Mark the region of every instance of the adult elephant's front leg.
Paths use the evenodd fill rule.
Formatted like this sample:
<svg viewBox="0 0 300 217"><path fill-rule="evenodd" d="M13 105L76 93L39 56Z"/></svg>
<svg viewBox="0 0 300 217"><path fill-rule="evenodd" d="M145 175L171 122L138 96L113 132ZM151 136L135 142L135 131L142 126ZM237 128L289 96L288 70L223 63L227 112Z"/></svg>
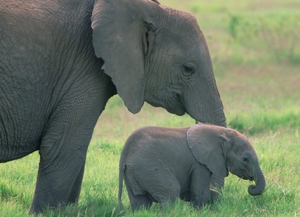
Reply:
<svg viewBox="0 0 300 217"><path fill-rule="evenodd" d="M70 99L63 101L57 109L52 114L41 142L40 151L40 162L35 192L30 212L39 213L45 208L50 208L54 209L60 206L77 201L79 196L83 177L87 149L92 135L93 129L100 112L99 105L93 100L85 100L76 94L76 100Z"/></svg>
<svg viewBox="0 0 300 217"><path fill-rule="evenodd" d="M48 133L43 139L40 150L40 162L35 192L30 211L36 213L40 212L45 208L56 208L61 205L63 205L77 201L79 196L84 170L87 149L90 139L91 131L89 134L78 131L85 130L77 126L72 125L74 124L66 124L63 128L63 130L58 130L59 128L54 126L50 128ZM83 138L79 138L78 134Z"/></svg>

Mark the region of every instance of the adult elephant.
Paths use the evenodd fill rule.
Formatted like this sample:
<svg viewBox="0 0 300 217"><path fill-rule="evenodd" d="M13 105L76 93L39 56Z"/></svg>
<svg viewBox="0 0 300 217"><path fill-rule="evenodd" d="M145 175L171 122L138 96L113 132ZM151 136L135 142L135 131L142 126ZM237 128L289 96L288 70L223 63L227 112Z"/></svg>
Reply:
<svg viewBox="0 0 300 217"><path fill-rule="evenodd" d="M80 191L84 169L87 148L96 122L108 99L118 93L131 113L139 112L145 100L152 105L166 108L169 112L179 115L187 113L195 120L224 126L226 122L222 104L215 82L211 60L205 39L193 15L160 5L157 1L143 0L10 0L0 0L0 159L1 163L23 157L39 149L40 161L35 192L30 211L36 213L41 212L45 206L53 208L77 201Z"/></svg>

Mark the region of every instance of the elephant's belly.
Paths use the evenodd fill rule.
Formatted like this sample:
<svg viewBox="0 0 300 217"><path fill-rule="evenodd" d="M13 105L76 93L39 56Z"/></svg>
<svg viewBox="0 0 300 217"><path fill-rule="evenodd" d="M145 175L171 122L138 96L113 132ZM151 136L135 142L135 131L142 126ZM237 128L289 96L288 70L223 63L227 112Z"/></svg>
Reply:
<svg viewBox="0 0 300 217"><path fill-rule="evenodd" d="M43 131L43 127L39 127L40 129L33 127L29 124L23 127L17 125L11 125L10 127L4 126L0 124L0 162L5 162L21 158L39 149L41 137Z"/></svg>
<svg viewBox="0 0 300 217"><path fill-rule="evenodd" d="M0 150L0 163L2 163L10 161L21 158L29 154L30 154L38 149L38 145L31 144L31 145L26 146L18 145L14 145L6 147L1 147Z"/></svg>

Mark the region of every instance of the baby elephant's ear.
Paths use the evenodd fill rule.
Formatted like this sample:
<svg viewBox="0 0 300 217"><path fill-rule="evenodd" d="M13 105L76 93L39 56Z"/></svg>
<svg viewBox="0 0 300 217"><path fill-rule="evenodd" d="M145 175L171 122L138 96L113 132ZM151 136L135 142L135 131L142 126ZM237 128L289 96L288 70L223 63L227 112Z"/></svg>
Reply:
<svg viewBox="0 0 300 217"><path fill-rule="evenodd" d="M227 139L224 134L226 128L213 125L197 124L190 128L187 132L187 142L190 149L192 153L198 162L207 166L207 167L212 173L221 178L226 177L228 173L227 170L225 160L226 162L225 144Z"/></svg>

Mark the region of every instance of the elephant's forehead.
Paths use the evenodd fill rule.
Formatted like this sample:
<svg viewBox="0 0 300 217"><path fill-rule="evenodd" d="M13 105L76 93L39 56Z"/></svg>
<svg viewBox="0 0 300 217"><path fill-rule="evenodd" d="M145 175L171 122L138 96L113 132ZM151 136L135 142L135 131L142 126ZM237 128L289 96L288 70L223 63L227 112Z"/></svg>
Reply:
<svg viewBox="0 0 300 217"><path fill-rule="evenodd" d="M195 17L191 14L183 12L183 17L177 19L177 22L176 22L181 31L179 31L187 37L191 36L192 37L198 36L202 33Z"/></svg>
<svg viewBox="0 0 300 217"><path fill-rule="evenodd" d="M170 31L170 32L179 34L183 34L187 36L190 35L199 35L201 32L199 25L198 25L196 17L190 13L183 11L177 10L169 7L165 10L167 11L167 15L164 19L162 23L162 25L167 25L164 27Z"/></svg>
<svg viewBox="0 0 300 217"><path fill-rule="evenodd" d="M235 141L234 141L236 149L240 151L243 151L247 150L249 151L253 151L253 148L251 144L245 136L240 136L238 137L237 137Z"/></svg>

